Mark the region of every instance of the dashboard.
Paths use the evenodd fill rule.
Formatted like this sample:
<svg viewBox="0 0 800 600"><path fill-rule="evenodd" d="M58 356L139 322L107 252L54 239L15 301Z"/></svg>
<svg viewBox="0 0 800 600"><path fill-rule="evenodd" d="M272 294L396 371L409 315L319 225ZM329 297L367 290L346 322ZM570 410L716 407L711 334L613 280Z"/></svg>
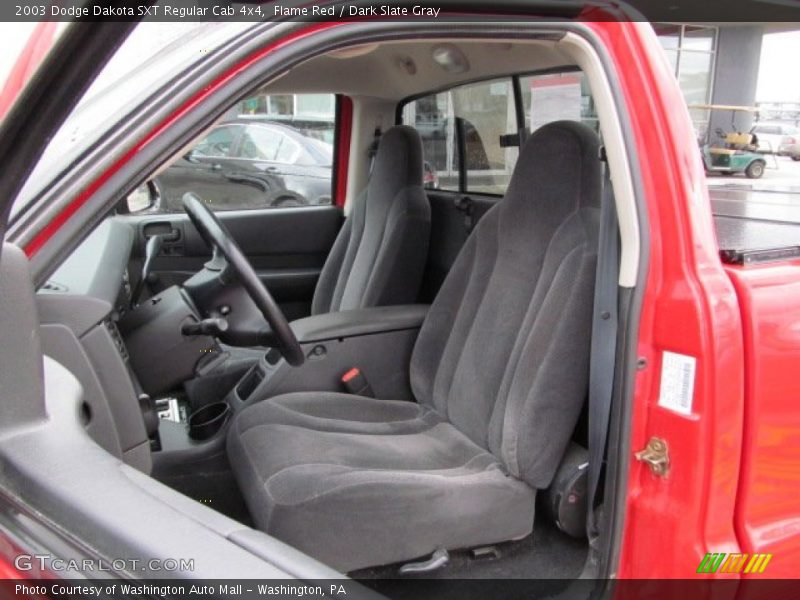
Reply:
<svg viewBox="0 0 800 600"><path fill-rule="evenodd" d="M114 309L124 309L131 301L131 285L128 268L136 234L134 227L120 219L112 217L100 224L84 241L59 267L45 284L39 289L38 294L56 294L91 297L108 304Z"/></svg>
<svg viewBox="0 0 800 600"><path fill-rule="evenodd" d="M151 467L150 442L146 431L140 402L143 392L130 363L130 355L116 324L130 304L131 286L128 269L135 238L135 229L123 221L112 217L103 222L87 238L61 265L37 292L36 301L40 319L43 352L62 364L76 376L83 387L84 401L81 410L81 419L89 434L99 445L128 464L148 473Z"/></svg>

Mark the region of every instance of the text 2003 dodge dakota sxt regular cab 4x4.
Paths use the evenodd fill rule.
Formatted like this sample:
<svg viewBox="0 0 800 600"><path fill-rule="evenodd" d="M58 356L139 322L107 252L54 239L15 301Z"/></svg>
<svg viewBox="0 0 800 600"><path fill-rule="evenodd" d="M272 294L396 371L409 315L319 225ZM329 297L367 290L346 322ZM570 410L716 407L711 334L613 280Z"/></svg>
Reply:
<svg viewBox="0 0 800 600"><path fill-rule="evenodd" d="M612 4L534 3L507 16L436 21L390 20L219 24L204 26L165 48L135 72L110 80L114 51L134 26L129 23L71 24L2 124L0 192L7 222L0 266L0 479L5 573L65 577L54 561L18 561L34 553L112 565L104 576L276 579L445 577L526 578L738 578L795 576L800 565L800 413L794 405L800 391L800 261L795 249L718 247L703 169L686 105L652 28ZM334 159L331 204L212 211L200 193L185 192L182 212L158 211L156 177L224 122L238 128L211 143L214 158L280 162L284 143L243 129L257 115L319 114L329 95ZM423 162L437 170L441 189L423 188Z"/></svg>

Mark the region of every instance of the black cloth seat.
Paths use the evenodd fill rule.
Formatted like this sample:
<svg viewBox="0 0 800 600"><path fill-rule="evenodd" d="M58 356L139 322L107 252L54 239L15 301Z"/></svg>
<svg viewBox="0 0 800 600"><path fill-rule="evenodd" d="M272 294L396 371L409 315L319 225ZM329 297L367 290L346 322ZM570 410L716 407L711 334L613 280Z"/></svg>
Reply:
<svg viewBox="0 0 800 600"><path fill-rule="evenodd" d="M365 192L356 199L323 267L312 301L312 315L369 307L413 303L417 298L427 255L430 233L431 209L423 187L422 142L416 130L407 126L394 126L382 136Z"/></svg>
<svg viewBox="0 0 800 600"><path fill-rule="evenodd" d="M587 391L592 302L598 228L601 179L597 137L591 130L575 122L556 122L539 129L523 148L505 199L483 217L461 251L430 310L416 344L410 366L411 386L418 403L376 399L326 392L295 393L267 399L239 412L228 436L228 455L257 526L342 571L412 559L440 548L463 548L524 537L532 532L535 490L548 487L574 428Z"/></svg>

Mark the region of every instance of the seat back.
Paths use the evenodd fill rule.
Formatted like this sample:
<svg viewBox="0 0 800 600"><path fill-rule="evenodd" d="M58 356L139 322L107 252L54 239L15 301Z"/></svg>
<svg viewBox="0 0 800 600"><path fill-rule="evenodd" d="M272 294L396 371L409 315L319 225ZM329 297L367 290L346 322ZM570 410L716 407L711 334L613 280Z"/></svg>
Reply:
<svg viewBox="0 0 800 600"><path fill-rule="evenodd" d="M548 486L572 433L587 393L591 322L601 188L601 174L597 136L588 128L576 122L560 121L546 125L532 135L521 152L505 198L482 218L462 249L429 312L418 337L411 361L411 385L417 401L431 406L476 443L493 453L513 474L538 489Z"/></svg>
<svg viewBox="0 0 800 600"><path fill-rule="evenodd" d="M375 306L410 303L416 302L427 255L430 232L431 211L423 186L422 142L416 130L407 126L397 126L388 130L382 137L366 190L355 202L334 244L322 271L313 299L312 314L317 314Z"/></svg>

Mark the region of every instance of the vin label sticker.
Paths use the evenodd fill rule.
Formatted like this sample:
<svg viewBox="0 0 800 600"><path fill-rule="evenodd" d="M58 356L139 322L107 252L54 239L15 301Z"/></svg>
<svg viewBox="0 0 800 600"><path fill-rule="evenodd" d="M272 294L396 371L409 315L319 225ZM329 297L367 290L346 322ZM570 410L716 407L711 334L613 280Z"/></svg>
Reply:
<svg viewBox="0 0 800 600"><path fill-rule="evenodd" d="M688 416L692 412L696 363L696 357L665 351L664 350L662 360L661 381L658 405Z"/></svg>

